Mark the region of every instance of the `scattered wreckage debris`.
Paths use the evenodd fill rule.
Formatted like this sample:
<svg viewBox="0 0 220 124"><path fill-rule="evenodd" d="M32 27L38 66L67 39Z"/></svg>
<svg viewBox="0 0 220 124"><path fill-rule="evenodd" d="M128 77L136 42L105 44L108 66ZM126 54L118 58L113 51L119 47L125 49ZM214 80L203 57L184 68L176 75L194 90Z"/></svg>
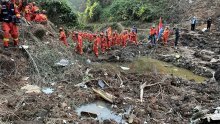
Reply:
<svg viewBox="0 0 220 124"><path fill-rule="evenodd" d="M114 103L114 100L116 97L108 93L103 91L104 90L100 90L98 89L92 88L93 91L99 95L104 99L111 103Z"/></svg>
<svg viewBox="0 0 220 124"><path fill-rule="evenodd" d="M196 106L193 110L194 113L193 114L190 120L192 121L189 123L194 124L216 124L220 123L220 107L215 108L211 110L206 109L202 109L202 107L200 106Z"/></svg>

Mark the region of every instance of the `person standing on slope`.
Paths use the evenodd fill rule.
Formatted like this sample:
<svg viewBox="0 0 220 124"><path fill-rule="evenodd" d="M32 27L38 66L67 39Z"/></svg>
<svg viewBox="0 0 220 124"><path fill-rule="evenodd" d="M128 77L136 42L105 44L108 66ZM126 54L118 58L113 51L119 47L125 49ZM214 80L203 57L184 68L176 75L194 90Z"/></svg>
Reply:
<svg viewBox="0 0 220 124"><path fill-rule="evenodd" d="M210 16L207 21L207 30L209 30L210 31L212 20Z"/></svg>
<svg viewBox="0 0 220 124"><path fill-rule="evenodd" d="M62 41L65 46L68 46L67 39L64 29L61 27L59 29L59 34L60 32L59 37L60 41Z"/></svg>
<svg viewBox="0 0 220 124"><path fill-rule="evenodd" d="M101 42L101 37L98 35L93 36L95 37L95 39L93 43L93 51L96 57L98 57L99 53L98 49Z"/></svg>
<svg viewBox="0 0 220 124"><path fill-rule="evenodd" d="M167 46L168 40L170 33L168 26L167 25L164 31L163 36L164 45Z"/></svg>
<svg viewBox="0 0 220 124"><path fill-rule="evenodd" d="M180 36L179 28L177 28L179 27L175 28L175 37L174 48L177 49L178 43Z"/></svg>
<svg viewBox="0 0 220 124"><path fill-rule="evenodd" d="M19 38L19 30L17 25L20 23L20 19L21 17L17 7L9 0L2 0L1 7L1 16L2 24L3 36L4 48L8 48L9 46L10 34L11 36L12 37L14 42L14 46L18 46Z"/></svg>
<svg viewBox="0 0 220 124"><path fill-rule="evenodd" d="M78 53L78 54L82 55L83 53L83 40L81 35L79 35L76 31L75 35L77 39L76 53L77 51Z"/></svg>
<svg viewBox="0 0 220 124"><path fill-rule="evenodd" d="M136 26L133 26L132 28L132 32L135 32L137 35L138 30L137 30Z"/></svg>
<svg viewBox="0 0 220 124"><path fill-rule="evenodd" d="M150 37L149 38L151 42L151 44L156 45L156 31L155 26L152 26L150 30Z"/></svg>
<svg viewBox="0 0 220 124"><path fill-rule="evenodd" d="M38 23L46 24L48 19L47 20L46 11L44 10L42 10L41 14L38 10L38 13L37 11L35 17L33 21L37 22Z"/></svg>
<svg viewBox="0 0 220 124"><path fill-rule="evenodd" d="M195 31L195 27L197 22L195 15L191 20L191 30L194 31Z"/></svg>

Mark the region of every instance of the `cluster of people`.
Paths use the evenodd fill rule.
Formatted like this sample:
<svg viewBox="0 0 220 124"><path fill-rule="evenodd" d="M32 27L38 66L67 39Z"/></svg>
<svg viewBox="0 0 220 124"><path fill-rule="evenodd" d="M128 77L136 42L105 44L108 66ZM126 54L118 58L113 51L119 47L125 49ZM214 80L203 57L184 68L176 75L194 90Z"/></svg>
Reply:
<svg viewBox="0 0 220 124"><path fill-rule="evenodd" d="M99 55L99 49L103 54L107 51L106 50L112 49L110 48L114 46L119 46L126 47L127 43L130 42L135 44L138 45L137 29L135 26L129 31L130 30L125 30L120 33L117 31L112 32L112 28L110 27L104 32L97 33L79 32L81 31L77 32L73 31L70 36L71 36L72 40L77 43L75 50L75 51L81 55L83 54L83 42L89 42L93 43L93 51L97 58ZM60 40L64 45L68 46L67 39L66 41L67 37L63 28L60 28Z"/></svg>
<svg viewBox="0 0 220 124"><path fill-rule="evenodd" d="M5 48L8 48L9 42L10 37L12 37L14 42L14 46L18 46L19 36L19 31L18 24L20 23L21 15L25 18L27 22L31 21L44 24L48 20L46 15L46 11L44 10L41 11L35 2L27 3L27 0L1 0L1 9L0 7L1 12L0 21L2 22L3 38L3 43ZM93 48L94 54L98 57L99 53L99 49L103 54L108 50L112 48L111 47L115 46L119 46L126 47L127 43L131 42L138 45L137 29L134 25L131 30L125 30L120 33L117 31L112 31L110 26L106 31L98 33L84 32L78 31L80 32L75 32L75 31L71 33L72 40L77 44L75 49L79 54L83 54L83 42L87 41L93 43ZM157 45L155 44L161 41L166 47L171 31L167 25L164 30L162 23L162 19L160 18L159 26L156 29L154 25L150 28L149 39L152 45ZM63 28L59 29L60 34L59 38L65 46L69 46L67 41L67 37ZM180 36L179 29L175 28L173 33L176 35L174 44L175 48L178 44L178 41ZM194 16L191 21L191 30L195 30L195 28L197 21ZM208 17L207 24L207 30L210 30L212 19Z"/></svg>
<svg viewBox="0 0 220 124"><path fill-rule="evenodd" d="M192 16L191 23L191 31L195 31L197 22L197 20L195 16L193 18ZM206 21L207 26L206 30L210 31L212 22L212 18L211 17L208 17L208 19Z"/></svg>
<svg viewBox="0 0 220 124"><path fill-rule="evenodd" d="M40 23L48 22L47 21L46 11L44 10L40 11L39 7L35 5L37 4L34 2L31 3L29 3L25 6L24 11L24 16L27 21L32 21Z"/></svg>
<svg viewBox="0 0 220 124"><path fill-rule="evenodd" d="M180 33L179 28L176 27L172 29L174 30L170 30L168 26L165 27L165 30L162 26L159 30L154 27L156 26L152 26L151 30L150 28L150 33L149 38L148 38L153 46L160 42L165 46L169 45L168 44L168 40L171 34L171 33L175 35L174 46L176 48L177 48L179 39L180 37Z"/></svg>
<svg viewBox="0 0 220 124"><path fill-rule="evenodd" d="M0 21L2 22L3 38L3 42L4 48L8 48L9 46L10 37L14 38L13 39L14 45L15 47L18 46L19 38L19 28L18 24L20 23L21 17L22 16L24 16L27 21L33 21L41 23L42 22L46 22L47 20L47 16L45 15L46 11L41 11L44 13L40 13L39 7L37 7L35 2L27 4L27 1L23 0L1 0L0 13Z"/></svg>

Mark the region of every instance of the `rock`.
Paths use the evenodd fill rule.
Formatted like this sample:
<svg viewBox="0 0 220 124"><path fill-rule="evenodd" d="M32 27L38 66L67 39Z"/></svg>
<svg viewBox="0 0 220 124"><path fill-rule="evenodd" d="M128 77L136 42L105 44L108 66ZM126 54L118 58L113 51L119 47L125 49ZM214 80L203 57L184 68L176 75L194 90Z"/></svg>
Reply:
<svg viewBox="0 0 220 124"><path fill-rule="evenodd" d="M131 114L128 119L128 123L131 124L133 123L135 116L134 114Z"/></svg>
<svg viewBox="0 0 220 124"><path fill-rule="evenodd" d="M61 107L63 108L67 107L67 103L63 102L62 104L61 102Z"/></svg>

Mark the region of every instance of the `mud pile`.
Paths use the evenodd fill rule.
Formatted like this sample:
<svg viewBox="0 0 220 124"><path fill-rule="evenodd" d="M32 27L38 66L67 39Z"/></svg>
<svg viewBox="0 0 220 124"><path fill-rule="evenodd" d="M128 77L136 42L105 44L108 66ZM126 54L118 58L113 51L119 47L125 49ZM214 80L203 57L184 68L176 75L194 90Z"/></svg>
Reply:
<svg viewBox="0 0 220 124"><path fill-rule="evenodd" d="M99 68L96 66L87 68L85 71L84 77L90 77L83 81L83 85L75 85L81 82L56 82L52 84L42 84L42 87L49 87L54 89L54 92L50 94L40 93L39 94L33 93L27 94L20 90L20 89L25 83L21 81L21 78L17 79L18 83L7 83L7 85L1 85L4 92L0 93L5 97L0 97L2 98L0 110L1 112L0 117L3 122L28 123L65 123L63 122L71 123L75 122L84 123L109 123L114 124L115 120L104 120L104 122L87 118L81 118L75 110L82 105L88 103L92 103L98 101L105 101L107 103L101 96L95 93L92 89L96 88L115 96L112 105L112 111L123 117L123 120L127 122L132 114L132 123L137 124L141 124L145 122L152 123L188 123L193 113L192 111L195 106L200 105L205 108L210 109L219 105L219 91L218 84L210 82L199 84L194 83L169 75L161 75L152 73L146 74L140 74L114 70L111 66ZM143 91L143 102L140 101L140 86L146 82L146 86ZM106 82L104 88L98 84L98 80L102 80ZM127 111L129 107L131 110Z"/></svg>

